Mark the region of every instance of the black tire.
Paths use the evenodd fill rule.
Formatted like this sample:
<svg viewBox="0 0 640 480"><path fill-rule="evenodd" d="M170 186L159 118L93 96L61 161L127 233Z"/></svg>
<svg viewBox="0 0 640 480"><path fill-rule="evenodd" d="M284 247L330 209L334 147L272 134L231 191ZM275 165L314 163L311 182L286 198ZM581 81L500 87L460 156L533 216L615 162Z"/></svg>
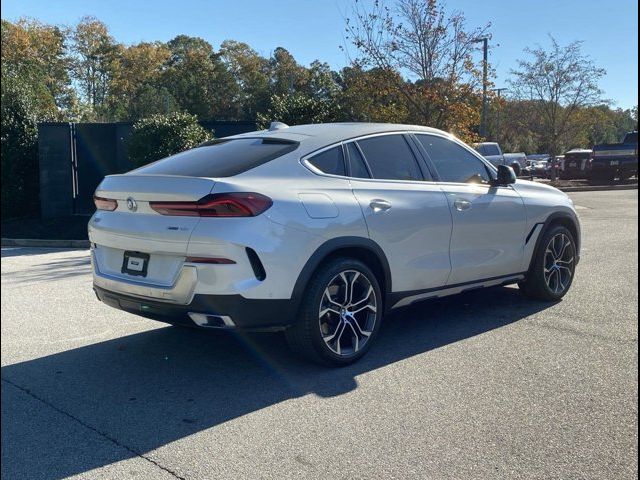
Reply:
<svg viewBox="0 0 640 480"><path fill-rule="evenodd" d="M368 351L376 337L381 324L383 308L382 297L378 280L371 270L362 262L356 259L342 257L338 257L328 261L314 273L307 286L303 297L295 324L288 328L285 332L286 339L291 349L297 354L304 358L313 362L334 367L348 365L359 359ZM343 272L356 272L366 277L360 281L367 280L372 287L375 298L375 316L369 316L367 322L375 321L366 339L358 349L353 346L354 352L347 354L338 355L330 348L323 338L323 334L321 330L320 313L322 302L326 302L325 290ZM336 322L342 322L342 316L337 316ZM350 331L357 335L355 330L352 326ZM341 344L341 337L336 342ZM346 325L342 330L347 331Z"/></svg>
<svg viewBox="0 0 640 480"><path fill-rule="evenodd" d="M571 231L564 226L560 225L553 225L545 231L537 249L534 255L530 269L525 280L518 283L521 290L527 297L537 300L546 301L558 301L568 292L571 287L574 277L577 258L576 249L576 243ZM557 273L552 273L551 276L556 275L556 285L551 278L551 286L547 283L548 273L548 249L552 240L557 238L563 234L570 243L570 249L565 255L565 259L572 258L573 260L570 266L563 261L562 272L559 268ZM561 290L552 287L563 285ZM567 269L571 272L568 276ZM558 264L557 261L554 266Z"/></svg>
<svg viewBox="0 0 640 480"><path fill-rule="evenodd" d="M511 166L514 171L515 175L518 177L521 175L522 171L520 164L516 163L515 163L511 165Z"/></svg>

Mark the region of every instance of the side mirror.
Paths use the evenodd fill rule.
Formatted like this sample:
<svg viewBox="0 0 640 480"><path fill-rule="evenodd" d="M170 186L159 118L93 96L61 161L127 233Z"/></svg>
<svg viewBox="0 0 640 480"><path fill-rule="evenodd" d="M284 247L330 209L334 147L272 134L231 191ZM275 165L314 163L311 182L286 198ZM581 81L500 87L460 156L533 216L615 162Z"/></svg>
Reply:
<svg viewBox="0 0 640 480"><path fill-rule="evenodd" d="M498 167L497 178L493 182L493 186L503 186L510 185L516 183L517 178L515 173L512 167L505 165L499 165Z"/></svg>

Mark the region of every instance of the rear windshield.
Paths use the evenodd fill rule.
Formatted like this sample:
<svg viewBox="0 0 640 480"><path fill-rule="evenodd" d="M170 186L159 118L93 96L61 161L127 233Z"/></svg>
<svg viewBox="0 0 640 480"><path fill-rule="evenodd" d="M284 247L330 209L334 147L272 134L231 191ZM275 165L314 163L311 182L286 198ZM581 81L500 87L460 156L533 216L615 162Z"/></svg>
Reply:
<svg viewBox="0 0 640 480"><path fill-rule="evenodd" d="M219 140L214 143L188 150L155 162L135 170L129 173L187 176L200 177L228 177L240 174L292 151L298 147L298 142L269 138L248 138L246 139Z"/></svg>

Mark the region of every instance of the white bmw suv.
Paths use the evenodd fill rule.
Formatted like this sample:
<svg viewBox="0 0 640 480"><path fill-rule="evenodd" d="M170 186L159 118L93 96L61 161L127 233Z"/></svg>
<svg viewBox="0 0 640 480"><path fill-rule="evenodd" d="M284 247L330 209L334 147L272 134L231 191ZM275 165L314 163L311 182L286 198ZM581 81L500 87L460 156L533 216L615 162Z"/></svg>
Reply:
<svg viewBox="0 0 640 480"><path fill-rule="evenodd" d="M384 313L423 299L455 294L471 289L517 283L529 297L550 301L561 299L571 286L580 252L580 224L571 200L563 193L548 186L517 179L509 166L494 167L474 150L445 132L420 126L356 123L293 126L273 124L271 129L219 139L121 175L106 176L95 192L96 211L89 223L94 289L99 299L110 306L172 324L208 328L266 330L284 330L291 347L308 358L332 365L342 365L355 361L369 350L379 331Z"/></svg>

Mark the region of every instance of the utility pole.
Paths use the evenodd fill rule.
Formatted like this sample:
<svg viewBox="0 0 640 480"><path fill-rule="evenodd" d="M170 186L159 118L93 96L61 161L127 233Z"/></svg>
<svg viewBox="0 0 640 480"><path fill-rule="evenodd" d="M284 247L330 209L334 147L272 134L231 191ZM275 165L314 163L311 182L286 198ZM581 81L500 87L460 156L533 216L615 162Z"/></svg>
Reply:
<svg viewBox="0 0 640 480"><path fill-rule="evenodd" d="M474 40L475 43L483 42L483 89L482 108L480 130L479 132L481 137L486 137L487 131L488 96L487 94L488 82L488 42L489 36L481 37Z"/></svg>
<svg viewBox="0 0 640 480"><path fill-rule="evenodd" d="M496 111L496 142L500 144L500 138L501 130L500 119L501 107L500 102L501 96L501 92L506 91L508 91L508 89L503 87L504 88L500 88L492 89L492 91L497 93L498 103L498 105Z"/></svg>

